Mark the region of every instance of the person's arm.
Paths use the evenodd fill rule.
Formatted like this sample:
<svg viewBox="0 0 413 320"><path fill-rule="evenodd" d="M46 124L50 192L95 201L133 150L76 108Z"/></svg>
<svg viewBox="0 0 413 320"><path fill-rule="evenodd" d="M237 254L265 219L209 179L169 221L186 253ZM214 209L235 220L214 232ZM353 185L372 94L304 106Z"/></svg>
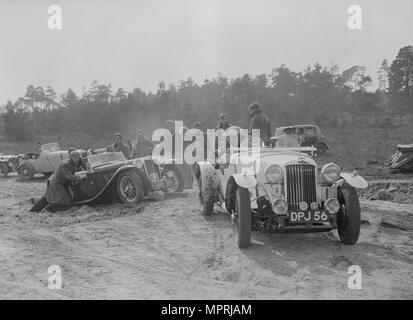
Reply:
<svg viewBox="0 0 413 320"><path fill-rule="evenodd" d="M65 178L70 181L75 182L79 180L79 177L78 177L74 175L70 166L71 165L67 163L62 165L62 171Z"/></svg>

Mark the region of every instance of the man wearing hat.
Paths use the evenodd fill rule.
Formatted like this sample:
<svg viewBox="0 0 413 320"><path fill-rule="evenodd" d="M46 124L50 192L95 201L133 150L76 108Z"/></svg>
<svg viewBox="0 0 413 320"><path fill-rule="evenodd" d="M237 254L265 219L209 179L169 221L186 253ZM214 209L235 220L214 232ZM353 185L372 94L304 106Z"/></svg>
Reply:
<svg viewBox="0 0 413 320"><path fill-rule="evenodd" d="M228 119L229 115L225 113L221 113L219 117L220 121L218 126L214 129L216 130L221 129L225 130L232 126L229 122Z"/></svg>
<svg viewBox="0 0 413 320"><path fill-rule="evenodd" d="M270 120L261 110L258 102L253 102L252 104L247 107L250 117L250 121L249 130L251 134L253 128L254 129L259 129L260 131L260 137L262 141L263 141L265 145L269 145L270 141L271 133L271 125Z"/></svg>
<svg viewBox="0 0 413 320"><path fill-rule="evenodd" d="M73 202L73 200L68 190L69 184L75 184L81 181L81 177L75 175L75 172L81 170L80 161L81 163L81 153L76 150L72 150L69 155L69 159L65 159L60 162L56 170L47 182L46 198L48 204L46 208L49 212L62 211L68 210Z"/></svg>
<svg viewBox="0 0 413 320"><path fill-rule="evenodd" d="M300 147L300 142L299 144L298 138L294 133L294 129L295 128L287 127L283 130L283 134L277 139L276 146L277 147L291 148Z"/></svg>
<svg viewBox="0 0 413 320"><path fill-rule="evenodd" d="M122 152L127 160L131 159L131 152L129 148L126 144L123 143L122 139L122 135L119 133L115 133L114 138L114 142L108 147L108 151L118 152Z"/></svg>
<svg viewBox="0 0 413 320"><path fill-rule="evenodd" d="M137 137L136 141L134 145L132 158L137 158L146 156L152 154L152 151L154 147L154 143L148 138L145 136L143 131L138 129L137 133Z"/></svg>

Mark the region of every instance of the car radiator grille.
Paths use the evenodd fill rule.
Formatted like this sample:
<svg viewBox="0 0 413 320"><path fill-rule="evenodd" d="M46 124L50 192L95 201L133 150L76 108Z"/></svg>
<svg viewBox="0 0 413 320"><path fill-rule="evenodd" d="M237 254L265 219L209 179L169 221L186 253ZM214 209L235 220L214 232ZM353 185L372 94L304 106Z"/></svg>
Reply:
<svg viewBox="0 0 413 320"><path fill-rule="evenodd" d="M309 206L311 202L316 202L317 200L316 190L315 171L315 166L308 164L298 164L294 165L290 165L286 166L286 185L287 195L288 209L294 211L300 211L299 203L305 201Z"/></svg>
<svg viewBox="0 0 413 320"><path fill-rule="evenodd" d="M147 159L149 160L144 160L145 167L148 177L150 174L157 173L158 175L159 178L160 176L160 172L159 165L154 163L154 162L155 161Z"/></svg>

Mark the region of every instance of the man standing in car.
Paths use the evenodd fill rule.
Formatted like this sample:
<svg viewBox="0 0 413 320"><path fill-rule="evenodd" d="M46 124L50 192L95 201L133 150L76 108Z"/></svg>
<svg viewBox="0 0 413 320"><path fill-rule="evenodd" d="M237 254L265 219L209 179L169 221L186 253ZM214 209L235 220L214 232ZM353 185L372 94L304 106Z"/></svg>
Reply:
<svg viewBox="0 0 413 320"><path fill-rule="evenodd" d="M253 102L252 104L247 107L247 109L250 115L250 123L249 128L250 134L252 133L252 129L259 129L260 131L260 137L266 146L270 146L271 129L271 125L270 120L261 110L258 102Z"/></svg>
<svg viewBox="0 0 413 320"><path fill-rule="evenodd" d="M129 148L126 144L123 143L122 139L122 135L119 133L115 133L114 137L115 141L108 147L108 151L118 152L122 152L127 160L131 159L131 152Z"/></svg>

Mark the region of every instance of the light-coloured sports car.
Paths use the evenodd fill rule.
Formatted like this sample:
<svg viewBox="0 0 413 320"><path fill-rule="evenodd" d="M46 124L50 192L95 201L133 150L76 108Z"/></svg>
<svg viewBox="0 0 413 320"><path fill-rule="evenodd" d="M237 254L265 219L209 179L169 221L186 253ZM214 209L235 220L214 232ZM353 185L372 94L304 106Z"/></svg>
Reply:
<svg viewBox="0 0 413 320"><path fill-rule="evenodd" d="M69 158L69 154L68 150L61 150L58 143L54 142L55 143L50 143L41 145L40 149L40 153L29 153L22 156L18 165L17 170L20 177L25 180L31 180L36 173L42 173L46 176L52 174L56 170L59 163L64 159Z"/></svg>
<svg viewBox="0 0 413 320"><path fill-rule="evenodd" d="M325 164L319 173L317 164L311 156L303 151L311 151L306 149L262 148L249 150L232 148L228 157L231 161L225 161L221 163L201 162L195 166L195 174L199 187L199 193L203 214L210 214L213 210L214 203L220 205L231 217L232 222L237 225L238 241L238 247L243 248L250 246L251 236L251 230L282 232L322 232L337 229L341 241L346 244L355 244L358 240L360 228L360 207L356 188L364 188L368 185L366 181L356 173L341 173L340 168L334 163Z"/></svg>

